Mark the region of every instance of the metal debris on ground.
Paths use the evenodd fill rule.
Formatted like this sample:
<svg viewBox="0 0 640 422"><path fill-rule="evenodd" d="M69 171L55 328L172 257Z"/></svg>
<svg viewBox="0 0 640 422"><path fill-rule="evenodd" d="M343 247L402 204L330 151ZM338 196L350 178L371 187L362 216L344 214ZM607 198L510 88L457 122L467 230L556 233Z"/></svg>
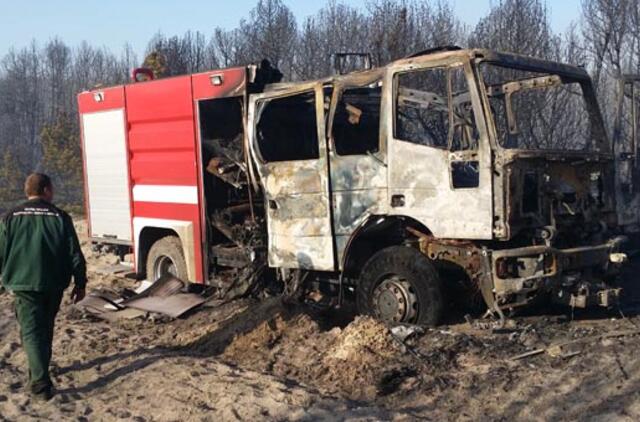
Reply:
<svg viewBox="0 0 640 422"><path fill-rule="evenodd" d="M544 348L535 349L512 357L510 360L514 361L538 355L546 352L549 356L566 358L574 356L582 352L575 350L570 350L565 352L565 347L591 341L636 335L640 334L640 330L624 330L622 331L618 331L610 332L594 336L588 336L554 344Z"/></svg>
<svg viewBox="0 0 640 422"><path fill-rule="evenodd" d="M514 328L516 324L514 320L501 318L497 320L482 320L473 319L468 313L464 317L465 320L470 327L478 330L499 332L497 331Z"/></svg>
<svg viewBox="0 0 640 422"><path fill-rule="evenodd" d="M94 290L75 306L97 317L110 321L121 319L130 319L138 317L150 312L163 314L175 318L179 317L194 308L208 301L210 297L209 292L205 289L199 292L192 292L198 289L172 275L167 274L145 288L132 291L126 289L120 293L105 289Z"/></svg>
<svg viewBox="0 0 640 422"><path fill-rule="evenodd" d="M415 325L404 324L402 325L398 325L391 328L390 331L393 337L399 341L403 343L409 338L417 335L421 335L425 333L425 331L423 327Z"/></svg>
<svg viewBox="0 0 640 422"><path fill-rule="evenodd" d="M115 264L102 266L98 266L95 270L96 273L104 275L118 275L128 277L134 274L135 272L132 266L121 262Z"/></svg>

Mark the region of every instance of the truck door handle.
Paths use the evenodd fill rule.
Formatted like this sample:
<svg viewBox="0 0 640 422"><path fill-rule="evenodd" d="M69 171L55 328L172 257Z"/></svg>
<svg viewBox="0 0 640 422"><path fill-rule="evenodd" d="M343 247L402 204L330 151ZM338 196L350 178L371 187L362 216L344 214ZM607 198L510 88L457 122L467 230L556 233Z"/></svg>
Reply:
<svg viewBox="0 0 640 422"><path fill-rule="evenodd" d="M268 200L269 209L275 210L278 209L278 206L276 201L274 200Z"/></svg>
<svg viewBox="0 0 640 422"><path fill-rule="evenodd" d="M395 194L397 195L392 195L391 200L391 206L395 208L398 207L403 207L405 204L405 196L400 194Z"/></svg>

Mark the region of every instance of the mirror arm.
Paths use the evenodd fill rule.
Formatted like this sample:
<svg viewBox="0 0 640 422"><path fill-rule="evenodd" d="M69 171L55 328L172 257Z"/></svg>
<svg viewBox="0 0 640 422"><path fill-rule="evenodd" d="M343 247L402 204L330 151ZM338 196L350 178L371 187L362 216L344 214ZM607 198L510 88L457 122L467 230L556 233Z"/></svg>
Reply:
<svg viewBox="0 0 640 422"><path fill-rule="evenodd" d="M517 125L517 123L513 109L512 102L512 92L507 92L505 96L505 105L510 135L517 135L519 132Z"/></svg>

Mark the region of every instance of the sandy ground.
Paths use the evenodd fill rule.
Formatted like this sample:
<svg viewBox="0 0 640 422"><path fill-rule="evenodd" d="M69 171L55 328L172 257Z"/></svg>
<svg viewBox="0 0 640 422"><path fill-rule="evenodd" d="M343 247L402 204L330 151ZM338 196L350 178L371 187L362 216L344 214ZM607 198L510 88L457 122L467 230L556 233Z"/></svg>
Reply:
<svg viewBox="0 0 640 422"><path fill-rule="evenodd" d="M541 310L513 318L507 328L496 332L474 328L454 317L449 324L400 341L385 326L367 318L355 317L346 311L323 311L301 306L285 305L275 298L259 302L247 298L218 308L204 306L183 319L150 317L110 324L81 314L66 301L58 317L52 371L58 394L49 403L33 402L25 392L26 366L13 313L13 298L7 294L0 296L0 420L129 420L134 421L307 420L392 421L427 420L569 420L640 421L640 360L637 351L640 346L640 308L633 299L624 308L626 318L618 312L592 311L569 315ZM91 272L89 286L132 287L133 281ZM573 342L524 359L512 360L515 355L567 341ZM92 270L115 259L86 251ZM634 284L640 265L635 265L626 276L627 286Z"/></svg>

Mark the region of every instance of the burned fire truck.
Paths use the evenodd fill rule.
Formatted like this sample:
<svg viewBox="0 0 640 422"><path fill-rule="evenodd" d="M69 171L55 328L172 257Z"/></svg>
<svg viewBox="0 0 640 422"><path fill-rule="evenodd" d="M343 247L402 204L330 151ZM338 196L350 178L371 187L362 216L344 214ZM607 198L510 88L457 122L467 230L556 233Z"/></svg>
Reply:
<svg viewBox="0 0 640 422"><path fill-rule="evenodd" d="M95 243L117 245L123 253L134 252L137 273L153 280L168 271L189 281L212 284L224 295L244 294L269 277L281 281L286 295L313 288L336 293L340 300L354 298L360 311L391 322L438 324L452 295L479 296L494 316L545 298L576 307L614 304L621 291L611 284L626 255L622 253L616 214L614 158L589 76L582 68L526 57L479 49L444 48L423 52L384 66L302 83L280 83L268 66L234 68L83 92L79 96L86 184L89 233Z"/></svg>

